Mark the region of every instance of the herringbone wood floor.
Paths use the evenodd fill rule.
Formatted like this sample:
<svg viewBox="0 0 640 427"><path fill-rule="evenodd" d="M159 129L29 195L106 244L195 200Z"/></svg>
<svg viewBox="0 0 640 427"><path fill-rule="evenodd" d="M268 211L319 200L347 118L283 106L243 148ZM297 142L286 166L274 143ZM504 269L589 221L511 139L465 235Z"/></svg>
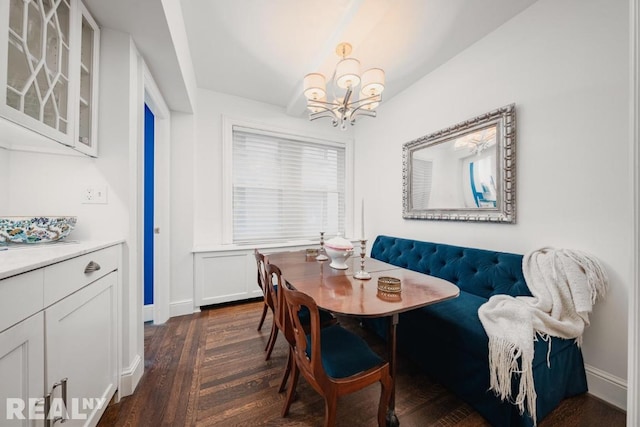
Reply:
<svg viewBox="0 0 640 427"><path fill-rule="evenodd" d="M145 373L134 394L108 407L98 426L225 426L322 426L324 412L323 399L301 378L297 388L298 396L287 419L279 417L285 394L277 394L277 388L287 359L287 345L280 335L270 361L264 361L264 350L272 323L269 313L261 332L256 331L263 302L251 302L208 309L198 314L173 318L164 325L145 325ZM396 408L402 427L449 426L471 427L488 425L483 418L441 386L417 371L413 365L400 356L398 366ZM624 413L593 397L584 395L564 400L556 410L539 423L539 427L576 426L602 426L613 427L626 425ZM374 427L379 390L377 385L341 398L338 407L339 426ZM342 324L366 337L376 351L384 352L384 344L359 327L355 320L340 319Z"/></svg>

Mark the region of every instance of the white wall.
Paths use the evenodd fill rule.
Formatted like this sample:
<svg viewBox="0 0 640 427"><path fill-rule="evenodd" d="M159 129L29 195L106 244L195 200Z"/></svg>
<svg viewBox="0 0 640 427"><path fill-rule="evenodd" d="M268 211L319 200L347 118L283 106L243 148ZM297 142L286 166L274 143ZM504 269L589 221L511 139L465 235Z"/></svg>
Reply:
<svg viewBox="0 0 640 427"><path fill-rule="evenodd" d="M611 285L606 301L597 303L584 339L584 357L589 369L590 391L624 408L627 367L627 297L631 279L631 204L628 200L631 182L629 155L629 40L628 5L627 1L593 0L541 0L382 106L375 120L356 126L356 200L362 195L374 209L367 209L367 238L382 234L521 253L546 245L583 250L594 254L602 261L610 276ZM516 102L517 121L517 225L402 220L402 144L411 140L505 105Z"/></svg>
<svg viewBox="0 0 640 427"><path fill-rule="evenodd" d="M124 206L122 215L117 220L126 239L124 247L124 272L122 276L122 361L124 382L121 391L126 395L133 391L142 373L143 363L142 283L141 262L142 256L141 197L142 180L138 173L141 169L142 143L143 127L142 123L144 91L143 78L143 63L129 34L109 29L102 29L101 36L99 126L100 153L99 163L105 162L113 167L108 179L110 187Z"/></svg>
<svg viewBox="0 0 640 427"><path fill-rule="evenodd" d="M193 309L193 258L192 254L194 235L194 165L195 159L194 152L195 130L194 115L173 112L171 118L171 172L170 195L171 240L170 268L171 272L170 289L170 316L192 313Z"/></svg>
<svg viewBox="0 0 640 427"><path fill-rule="evenodd" d="M0 148L0 188L6 188L10 185L10 181L9 162L10 152L5 149ZM10 214L10 205L7 196L0 201L0 215L5 215L5 216Z"/></svg>
<svg viewBox="0 0 640 427"><path fill-rule="evenodd" d="M113 186L110 180L112 174L118 176L118 170L106 160L109 148L105 147L105 159L92 159L85 157L79 157L16 151L8 152L11 183L5 194L10 202L10 208L6 214L22 216L55 215L78 216L77 226L68 237L73 240L93 240L105 238L124 238L126 230L126 207L118 191L117 186ZM85 186L96 184L108 186L108 204L81 204L81 192Z"/></svg>

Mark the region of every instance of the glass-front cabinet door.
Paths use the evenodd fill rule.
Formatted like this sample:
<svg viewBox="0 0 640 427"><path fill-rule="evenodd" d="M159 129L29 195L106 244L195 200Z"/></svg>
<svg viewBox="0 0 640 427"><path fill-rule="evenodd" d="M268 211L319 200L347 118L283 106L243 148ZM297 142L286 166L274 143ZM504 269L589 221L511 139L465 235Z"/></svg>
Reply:
<svg viewBox="0 0 640 427"><path fill-rule="evenodd" d="M80 34L80 63L79 68L80 72L79 87L77 134L76 149L93 156L97 155L96 137L97 133L97 109L93 107L97 104L97 86L99 35L99 28L84 5L80 4L81 33Z"/></svg>
<svg viewBox="0 0 640 427"><path fill-rule="evenodd" d="M97 155L96 127L97 69L99 34L98 26L80 0L0 0L0 116L52 139L90 155Z"/></svg>
<svg viewBox="0 0 640 427"><path fill-rule="evenodd" d="M70 65L71 57L70 53L72 16L71 0L47 1L2 0L5 10L2 16L9 15L8 31L3 31L2 49L6 49L2 56L8 60L2 61L4 74L2 89L0 98L1 110L3 116L65 144L72 145L73 128L70 124L70 114L72 110L70 91L71 69Z"/></svg>

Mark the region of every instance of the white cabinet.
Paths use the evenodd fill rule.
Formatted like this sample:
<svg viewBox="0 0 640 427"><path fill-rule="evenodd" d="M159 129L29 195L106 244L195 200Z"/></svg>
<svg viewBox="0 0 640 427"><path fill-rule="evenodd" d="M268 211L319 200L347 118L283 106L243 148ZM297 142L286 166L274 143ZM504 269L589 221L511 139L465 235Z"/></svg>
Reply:
<svg viewBox="0 0 640 427"><path fill-rule="evenodd" d="M63 387L66 381L65 403L69 417L64 425L68 427L90 425L96 425L117 387L116 346L116 293L117 273L113 272L69 296L45 310L47 361L47 390L51 391L53 398L63 398Z"/></svg>
<svg viewBox="0 0 640 427"><path fill-rule="evenodd" d="M9 427L18 426L27 427L44 426L44 421L34 416L29 417L28 413L39 414L42 419L44 412L45 381L44 372L45 363L44 336L44 314L40 312L0 333L0 403L0 415L1 425Z"/></svg>
<svg viewBox="0 0 640 427"><path fill-rule="evenodd" d="M0 115L8 120L54 140L90 155L96 155L95 127L97 50L99 34L97 25L79 0L42 1L38 0L2 0L0 4L0 101Z"/></svg>
<svg viewBox="0 0 640 427"><path fill-rule="evenodd" d="M118 272L120 256L120 246L112 246L0 280L0 310L6 314L0 315L0 400L0 426L52 426L63 419L66 426L95 426L118 387L118 349L117 316ZM46 413L52 416L43 422ZM12 305L20 308L11 310Z"/></svg>

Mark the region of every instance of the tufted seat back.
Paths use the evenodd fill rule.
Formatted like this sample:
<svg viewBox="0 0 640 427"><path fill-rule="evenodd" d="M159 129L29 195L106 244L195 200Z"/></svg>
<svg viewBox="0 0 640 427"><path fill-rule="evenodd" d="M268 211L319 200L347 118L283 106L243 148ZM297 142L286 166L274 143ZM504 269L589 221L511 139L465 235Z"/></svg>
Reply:
<svg viewBox="0 0 640 427"><path fill-rule="evenodd" d="M447 280L455 284L462 290L488 299L492 296L498 294L505 294L513 296L532 296L525 282L522 271L522 255L470 248L430 242L426 242L380 235L376 239L371 250L371 257L401 267L420 272Z"/></svg>

